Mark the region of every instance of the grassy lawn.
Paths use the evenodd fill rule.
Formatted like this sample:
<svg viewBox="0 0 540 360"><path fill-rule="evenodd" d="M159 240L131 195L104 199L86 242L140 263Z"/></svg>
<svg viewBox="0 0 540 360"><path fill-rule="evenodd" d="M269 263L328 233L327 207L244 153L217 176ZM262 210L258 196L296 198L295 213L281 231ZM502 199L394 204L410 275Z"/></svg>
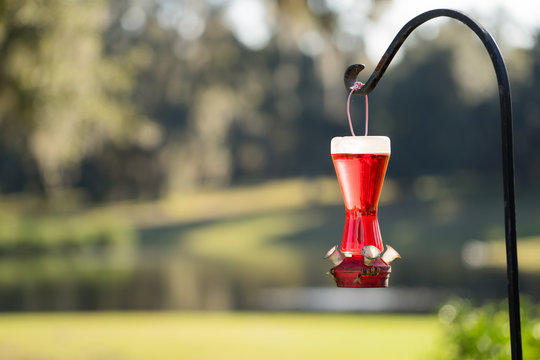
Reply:
<svg viewBox="0 0 540 360"><path fill-rule="evenodd" d="M194 313L172 312L134 313L48 313L0 314L0 359L23 360L36 359L53 360L68 359L72 360L175 359L189 360L218 359L328 359L343 357L390 359L430 359L440 343L441 327L435 316L415 315L314 314L308 313Z"/></svg>

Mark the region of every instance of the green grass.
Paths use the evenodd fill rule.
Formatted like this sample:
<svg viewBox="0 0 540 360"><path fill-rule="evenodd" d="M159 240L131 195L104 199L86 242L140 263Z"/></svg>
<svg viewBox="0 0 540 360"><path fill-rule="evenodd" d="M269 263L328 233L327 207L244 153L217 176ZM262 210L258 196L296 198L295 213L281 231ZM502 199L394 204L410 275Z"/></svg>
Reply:
<svg viewBox="0 0 540 360"><path fill-rule="evenodd" d="M35 313L0 315L0 358L15 360L43 359L50 360L116 360L161 359L201 360L208 359L326 359L348 358L407 359L429 359L439 345L442 332L436 316L408 315L395 315L256 313L202 313L158 312L154 313L71 313L39 314Z"/></svg>

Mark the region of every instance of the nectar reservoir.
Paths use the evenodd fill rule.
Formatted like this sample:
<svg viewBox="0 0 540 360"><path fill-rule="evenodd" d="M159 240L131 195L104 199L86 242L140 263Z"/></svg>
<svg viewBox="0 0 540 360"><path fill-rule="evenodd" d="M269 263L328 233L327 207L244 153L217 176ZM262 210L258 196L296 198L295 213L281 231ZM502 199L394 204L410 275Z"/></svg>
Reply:
<svg viewBox="0 0 540 360"><path fill-rule="evenodd" d="M335 266L330 271L339 287L387 287L391 269L389 263L400 255L390 247L385 254L377 216L378 204L390 155L390 138L381 136L348 136L333 138L331 142L331 155L345 205L345 225L340 250L344 257L343 261L333 261ZM333 254L333 259L337 258L338 254Z"/></svg>

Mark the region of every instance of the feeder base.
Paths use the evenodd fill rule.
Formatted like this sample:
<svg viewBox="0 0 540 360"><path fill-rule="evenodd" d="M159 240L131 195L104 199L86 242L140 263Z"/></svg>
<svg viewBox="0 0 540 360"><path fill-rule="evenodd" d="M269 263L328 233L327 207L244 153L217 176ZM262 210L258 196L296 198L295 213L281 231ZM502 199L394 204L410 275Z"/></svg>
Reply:
<svg viewBox="0 0 540 360"><path fill-rule="evenodd" d="M379 287L388 287L389 278L391 271L391 267L378 258L373 264L369 266L364 264L364 260L363 256L346 257L341 263L330 270L330 273L334 278L338 287L372 288Z"/></svg>

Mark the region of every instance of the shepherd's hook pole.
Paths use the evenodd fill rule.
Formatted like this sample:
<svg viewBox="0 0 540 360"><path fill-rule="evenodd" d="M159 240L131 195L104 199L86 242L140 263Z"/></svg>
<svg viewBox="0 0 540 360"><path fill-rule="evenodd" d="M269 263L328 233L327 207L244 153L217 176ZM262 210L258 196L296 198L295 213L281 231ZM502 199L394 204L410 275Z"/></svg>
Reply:
<svg viewBox="0 0 540 360"><path fill-rule="evenodd" d="M515 206L514 179L513 128L510 86L507 71L500 51L495 41L485 28L465 14L459 11L448 9L436 9L421 14L409 21L398 33L388 48L364 86L353 93L359 95L366 95L374 90L395 55L405 40L418 26L431 19L439 17L450 17L463 23L476 33L484 45L488 52L495 70L498 84L499 92L501 119L502 153L504 199L505 234L506 242L507 280L512 360L522 359L522 347L520 321L520 304L519 297ZM358 73L364 69L364 65L356 64L348 67L345 73L344 79L346 88L350 91L355 84Z"/></svg>

